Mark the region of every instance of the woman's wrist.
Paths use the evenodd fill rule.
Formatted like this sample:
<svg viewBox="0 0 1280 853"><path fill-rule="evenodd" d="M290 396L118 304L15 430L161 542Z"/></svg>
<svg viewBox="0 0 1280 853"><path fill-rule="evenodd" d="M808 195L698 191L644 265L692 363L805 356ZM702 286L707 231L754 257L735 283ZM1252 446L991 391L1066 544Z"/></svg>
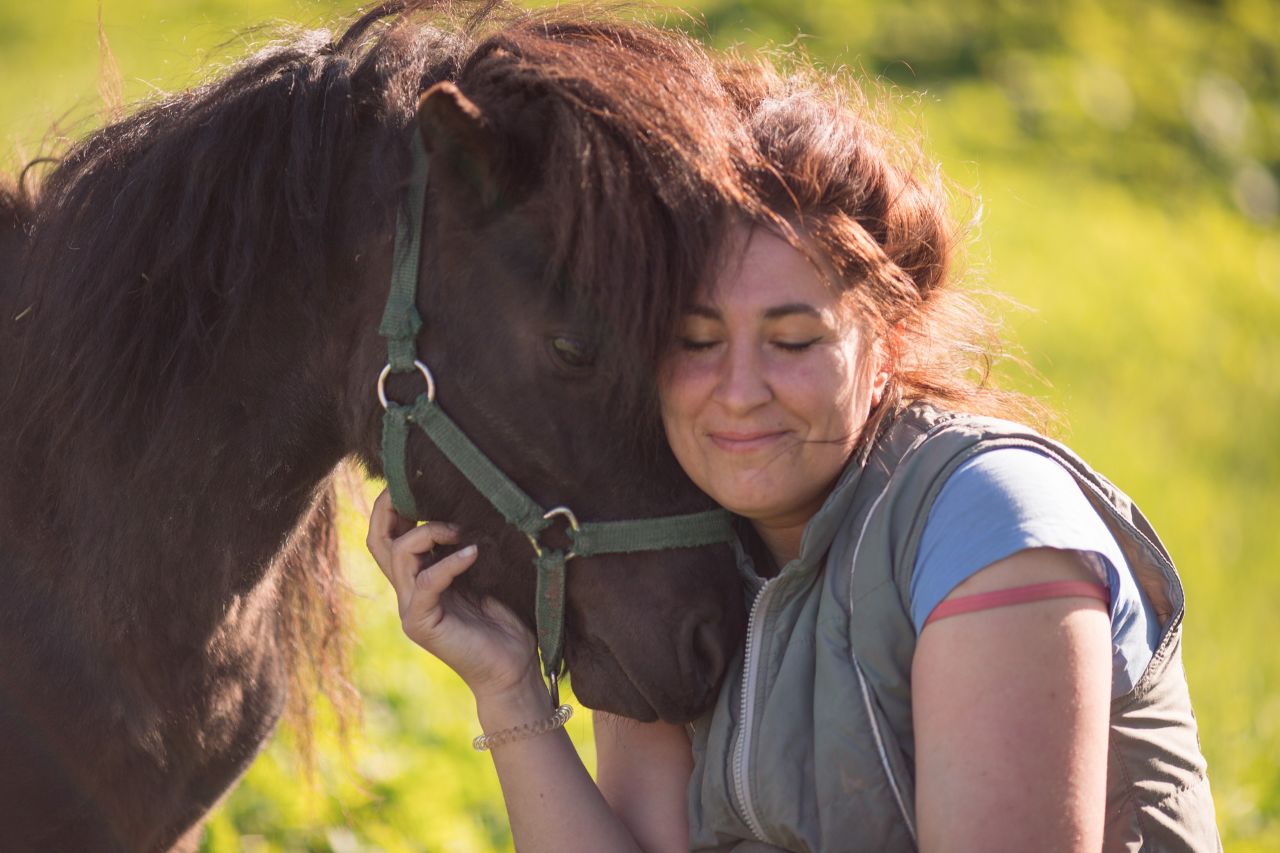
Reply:
<svg viewBox="0 0 1280 853"><path fill-rule="evenodd" d="M483 690L474 690L479 724L486 734L535 722L551 715L556 709L552 707L549 693L538 668L531 666L520 680L511 685Z"/></svg>

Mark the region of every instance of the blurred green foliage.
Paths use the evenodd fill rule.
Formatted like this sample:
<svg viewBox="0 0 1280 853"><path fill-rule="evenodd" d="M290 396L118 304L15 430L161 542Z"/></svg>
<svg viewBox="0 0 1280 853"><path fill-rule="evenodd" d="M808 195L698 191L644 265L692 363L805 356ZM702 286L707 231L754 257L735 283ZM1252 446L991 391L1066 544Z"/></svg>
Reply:
<svg viewBox="0 0 1280 853"><path fill-rule="evenodd" d="M1053 0L1029 4L1011 0L704 0L684 5L698 15L658 15L719 45L797 42L819 62L880 80L903 95L904 127L923 126L946 171L982 205L965 274L973 285L1007 294L1027 310L993 299L1031 371L1010 362L999 366L1003 380L1043 397L1064 415L1071 444L1139 502L1161 532L1183 573L1189 600L1184 651L1227 850L1280 850L1280 623L1273 616L1280 588L1280 236L1280 7L1272 0ZM346 501L342 531L359 612L355 678L366 700L363 723L344 755L330 727L323 729L316 777L306 780L284 731L209 822L205 850L381 850L484 851L510 848L504 810L488 757L471 751L474 708L461 682L402 638L389 591L362 551L365 494ZM39 4L0 0L0 163L11 168L56 143L51 127L75 137L101 121L96 5L92 0ZM332 0L105 0L104 23L130 102L201 80L266 36L250 27L274 19L321 26L352 9ZM586 713L569 724L589 766L594 765Z"/></svg>
<svg viewBox="0 0 1280 853"><path fill-rule="evenodd" d="M1280 213L1275 179L1280 168L1280 7L1272 0L1205 2L1069 0L1029 3L1018 0L840 0L714 0L706 5L707 25L719 41L767 37L784 42L800 36L814 55L846 64L909 89L930 91L945 101L958 89L982 104L947 127L984 159L1011 156L1053 166L1066 162L1093 175L1135 183L1171 203L1215 182L1249 214L1266 221Z"/></svg>

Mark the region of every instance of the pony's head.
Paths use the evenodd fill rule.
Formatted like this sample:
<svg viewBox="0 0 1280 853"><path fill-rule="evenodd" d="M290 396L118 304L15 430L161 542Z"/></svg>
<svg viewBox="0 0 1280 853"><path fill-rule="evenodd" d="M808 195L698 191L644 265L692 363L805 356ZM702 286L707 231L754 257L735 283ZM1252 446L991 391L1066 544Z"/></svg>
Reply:
<svg viewBox="0 0 1280 853"><path fill-rule="evenodd" d="M435 375L440 404L493 462L543 506L567 505L584 521L635 519L699 511L714 506L686 479L661 438L652 378L680 310L709 269L737 187L734 155L748 144L731 120L732 108L702 50L680 37L641 27L541 20L505 28L477 43L459 62L457 72L427 87L408 132L419 134L431 161L416 307L425 322L416 347ZM569 564L566 654L576 693L586 704L643 719L688 720L708 707L743 631L742 589L727 545L576 559ZM414 435L408 448L413 489L425 516L463 522L481 543L480 565L465 577L476 593L492 594L531 620L535 596L531 546L523 534L505 525L474 487L422 436ZM374 469L378 411L369 393L383 358L370 326L364 330L352 397L366 457ZM421 390L421 378L412 374L391 382L392 395L408 401ZM366 268L389 278L388 232Z"/></svg>

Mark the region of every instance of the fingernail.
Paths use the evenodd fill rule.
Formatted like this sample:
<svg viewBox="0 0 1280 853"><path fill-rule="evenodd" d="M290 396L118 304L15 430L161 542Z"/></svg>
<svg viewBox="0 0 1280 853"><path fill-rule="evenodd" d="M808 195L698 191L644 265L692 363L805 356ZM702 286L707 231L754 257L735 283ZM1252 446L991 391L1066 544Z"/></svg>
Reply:
<svg viewBox="0 0 1280 853"><path fill-rule="evenodd" d="M475 554L477 550L477 546L473 544L474 545L469 545L459 550L458 555L465 557L469 557Z"/></svg>

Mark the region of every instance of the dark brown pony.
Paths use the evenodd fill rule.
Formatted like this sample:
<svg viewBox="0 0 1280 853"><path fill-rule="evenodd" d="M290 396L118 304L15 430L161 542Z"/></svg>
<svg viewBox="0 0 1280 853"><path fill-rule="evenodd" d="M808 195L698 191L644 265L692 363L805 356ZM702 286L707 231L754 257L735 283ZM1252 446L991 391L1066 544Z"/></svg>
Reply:
<svg viewBox="0 0 1280 853"><path fill-rule="evenodd" d="M519 15L506 10L388 5L365 15L337 38L309 33L266 49L212 83L156 102L78 142L31 193L0 189L0 811L5 849L157 850L193 848L204 816L253 760L287 703L307 690L306 671L330 672L341 650L340 595L332 548L332 471L346 457L380 474L375 380L386 354L376 330L387 290L396 213L404 201L412 134L421 132L432 156L417 307L426 321L417 348L436 373L441 403L485 452L543 505L568 504L584 518L607 520L707 509L657 435L650 376L677 314L703 275L737 194L733 156L747 147L708 59L687 39L639 26ZM743 628L741 591L727 546L575 561L569 571L567 656L577 694L586 704L643 719L689 720L709 705ZM426 516L459 521L482 550L468 592L493 594L532 622L534 583L529 546L420 434L409 443L412 486ZM403 400L420 390L403 376L389 390Z"/></svg>

